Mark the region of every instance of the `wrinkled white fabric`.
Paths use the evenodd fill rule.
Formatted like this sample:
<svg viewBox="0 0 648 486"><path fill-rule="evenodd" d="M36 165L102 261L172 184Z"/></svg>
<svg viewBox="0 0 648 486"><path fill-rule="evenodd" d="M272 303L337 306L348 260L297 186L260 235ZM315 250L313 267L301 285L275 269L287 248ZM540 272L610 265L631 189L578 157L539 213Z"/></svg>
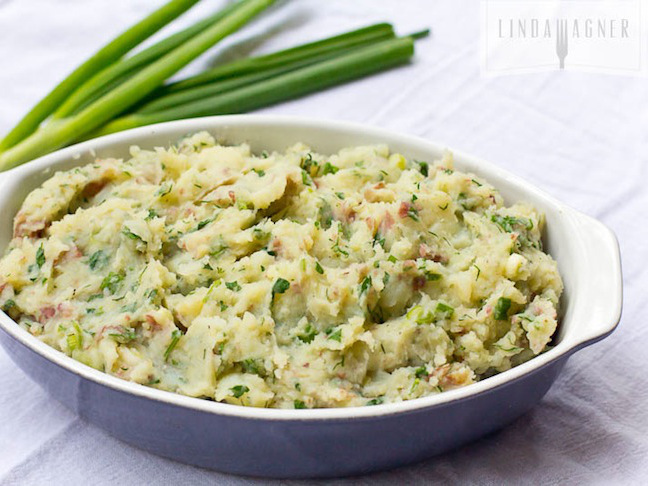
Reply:
<svg viewBox="0 0 648 486"><path fill-rule="evenodd" d="M525 178L566 203L606 222L620 238L625 275L625 306L621 325L609 338L576 354L543 401L532 411L501 431L460 449L407 468L351 480L340 480L340 484L403 484L426 483L499 484L505 481L521 484L648 484L648 377L646 361L648 338L646 289L648 285L648 192L645 185L648 174L648 80L640 78L558 72L491 78L479 75L479 4L473 1L291 0L190 66L189 72L217 59L273 50L377 21L390 20L405 34L430 25L432 38L418 42L416 60L409 66L260 111L266 113L293 114L368 123L434 140L488 159ZM0 350L0 484L162 484L212 482L224 485L262 482L194 468L150 455L120 442L71 413L36 386ZM0 132L5 132L42 95L100 45L162 2L149 0L0 0ZM206 0L170 28L176 28L221 5L222 1Z"/></svg>

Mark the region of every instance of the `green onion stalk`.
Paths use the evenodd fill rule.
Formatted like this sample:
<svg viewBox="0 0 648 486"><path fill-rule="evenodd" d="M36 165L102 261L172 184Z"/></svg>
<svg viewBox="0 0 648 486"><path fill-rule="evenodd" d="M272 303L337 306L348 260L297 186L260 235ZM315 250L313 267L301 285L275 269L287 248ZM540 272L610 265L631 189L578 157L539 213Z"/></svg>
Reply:
<svg viewBox="0 0 648 486"><path fill-rule="evenodd" d="M77 68L36 105L25 116L0 142L0 152L15 145L34 132L39 126L67 97L90 77L100 70L110 65L120 58L137 45L196 4L200 0L172 0L127 30L101 49Z"/></svg>
<svg viewBox="0 0 648 486"><path fill-rule="evenodd" d="M151 94L152 100L137 108L137 113L148 113L161 111L169 108L229 91L267 79L325 60L330 59L343 53L384 40L396 38L392 25L382 23L373 25L310 43L294 47L263 56L233 61L179 82L164 86Z"/></svg>
<svg viewBox="0 0 648 486"><path fill-rule="evenodd" d="M88 106L72 117L54 121L45 125L31 135L0 154L0 171L8 169L69 144L103 125L138 102L164 83L170 77L215 44L241 27L272 4L275 0L241 0L232 11L202 32L139 71L123 83ZM47 106L48 114L55 109L64 97L58 96L55 103L49 102ZM41 113L36 118L42 121ZM174 0L169 5L180 1ZM10 134L16 132L15 128Z"/></svg>
<svg viewBox="0 0 648 486"><path fill-rule="evenodd" d="M180 119L212 115L220 115L245 112L301 96L403 64L410 60L414 52L414 38L410 36L380 42L374 45L353 50L336 57L227 92L154 113L135 113L118 118L108 123L100 129L90 134L90 138L146 125Z"/></svg>

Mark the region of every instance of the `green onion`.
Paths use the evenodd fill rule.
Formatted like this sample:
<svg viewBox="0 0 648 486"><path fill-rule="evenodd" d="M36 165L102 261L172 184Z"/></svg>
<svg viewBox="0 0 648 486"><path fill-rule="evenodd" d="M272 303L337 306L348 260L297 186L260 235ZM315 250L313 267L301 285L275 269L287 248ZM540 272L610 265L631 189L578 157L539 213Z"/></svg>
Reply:
<svg viewBox="0 0 648 486"><path fill-rule="evenodd" d="M405 63L413 56L413 40L410 36L381 42L371 46L358 49L335 58L289 72L282 75L218 95L159 112L147 114L134 114L115 119L90 136L92 137L112 133L131 128L172 120L204 116L245 112L317 91ZM4 165L0 156L0 169Z"/></svg>
<svg viewBox="0 0 648 486"><path fill-rule="evenodd" d="M236 385L229 390L231 390L234 397L235 398L239 398L246 393L249 392L249 388L247 386L243 385Z"/></svg>
<svg viewBox="0 0 648 486"><path fill-rule="evenodd" d="M386 23L373 25L339 35L269 54L251 58L237 60L227 64L219 66L181 81L165 86L162 90L172 92L207 84L215 81L283 66L288 63L305 60L317 55L334 53L342 49L363 45L395 37L393 27Z"/></svg>
<svg viewBox="0 0 648 486"><path fill-rule="evenodd" d="M0 170L5 170L68 144L101 125L136 103L158 87L167 79L223 38L234 32L274 2L274 0L243 0L235 10L203 32L146 67L127 81L89 106L73 117L46 126L0 155Z"/></svg>
<svg viewBox="0 0 648 486"><path fill-rule="evenodd" d="M185 29L162 40L130 57L121 60L97 73L76 90L69 98L64 101L52 115L52 119L60 119L74 114L112 89L123 82L138 69L147 65L170 52L223 18L238 5L235 1L227 7Z"/></svg>
<svg viewBox="0 0 648 486"><path fill-rule="evenodd" d="M174 349L177 345L182 334L180 330L176 329L172 332L172 339L170 343L164 353L164 358L166 362Z"/></svg>
<svg viewBox="0 0 648 486"><path fill-rule="evenodd" d="M511 299L503 297L500 297L497 302L495 306L494 312L494 316L496 320L508 320L508 312L511 306Z"/></svg>
<svg viewBox="0 0 648 486"><path fill-rule="evenodd" d="M5 137L0 143L0 151L8 149L24 139L38 128L39 124L44 120L76 89L97 71L109 65L120 58L137 45L190 8L200 0L172 0L165 5L131 27L101 49L76 69L33 108Z"/></svg>
<svg viewBox="0 0 648 486"><path fill-rule="evenodd" d="M136 110L137 113L152 113L212 96L274 77L278 75L328 59L357 48L394 37L393 28L388 24L378 24L372 26L264 56L234 61L180 82L161 88L152 95L154 99Z"/></svg>

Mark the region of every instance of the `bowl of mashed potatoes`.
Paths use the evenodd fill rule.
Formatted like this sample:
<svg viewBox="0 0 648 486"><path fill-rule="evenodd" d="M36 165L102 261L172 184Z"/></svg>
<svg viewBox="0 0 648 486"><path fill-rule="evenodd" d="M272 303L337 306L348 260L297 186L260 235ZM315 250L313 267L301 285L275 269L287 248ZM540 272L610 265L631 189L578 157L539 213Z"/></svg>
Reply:
<svg viewBox="0 0 648 486"><path fill-rule="evenodd" d="M542 397L571 352L612 332L620 311L620 269L617 243L605 226L560 204L528 184L484 162L417 139L353 125L281 117L235 116L178 122L126 132L69 148L3 175L0 292L2 342L16 362L60 400L120 438L157 453L202 466L234 472L276 477L331 476L370 471L420 459L478 437L518 416ZM194 432L173 435L180 428Z"/></svg>

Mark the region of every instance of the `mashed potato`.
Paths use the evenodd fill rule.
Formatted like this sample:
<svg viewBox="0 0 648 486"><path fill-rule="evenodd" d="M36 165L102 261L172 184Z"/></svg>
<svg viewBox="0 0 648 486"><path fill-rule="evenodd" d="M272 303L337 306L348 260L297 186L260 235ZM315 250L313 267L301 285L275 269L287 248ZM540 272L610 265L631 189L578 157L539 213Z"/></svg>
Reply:
<svg viewBox="0 0 648 486"><path fill-rule="evenodd" d="M0 262L0 305L20 325L47 344L95 368L124 379L170 391L245 406L291 408L362 406L407 400L466 385L526 361L545 350L557 327L557 311L562 285L555 261L541 249L542 215L526 204L504 205L498 191L482 178L453 170L451 153L436 161L408 160L382 145L347 148L334 155L319 155L300 143L281 153L252 155L248 146L220 146L208 133L199 133L166 150L132 149L131 160L101 159L93 164L57 174L29 195L15 219L14 238Z"/></svg>

